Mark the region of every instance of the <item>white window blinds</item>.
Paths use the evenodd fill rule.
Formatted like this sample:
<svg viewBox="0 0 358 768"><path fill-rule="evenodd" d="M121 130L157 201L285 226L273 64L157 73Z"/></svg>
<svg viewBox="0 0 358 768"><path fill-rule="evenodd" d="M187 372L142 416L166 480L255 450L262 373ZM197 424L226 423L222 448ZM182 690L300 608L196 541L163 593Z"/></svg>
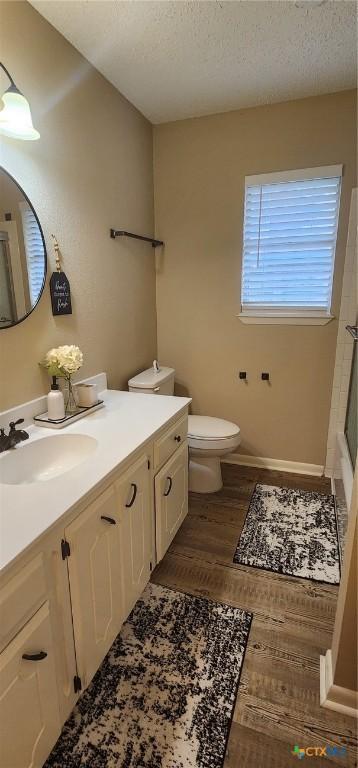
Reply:
<svg viewBox="0 0 358 768"><path fill-rule="evenodd" d="M330 309L338 220L342 166L327 167L250 177L245 179L245 205L241 303L243 313L267 312L278 313L329 313Z"/></svg>
<svg viewBox="0 0 358 768"><path fill-rule="evenodd" d="M34 305L38 300L44 277L44 250L42 238L36 218L31 208L25 203L20 203L21 216L22 220L24 241L28 274L29 288L31 304Z"/></svg>

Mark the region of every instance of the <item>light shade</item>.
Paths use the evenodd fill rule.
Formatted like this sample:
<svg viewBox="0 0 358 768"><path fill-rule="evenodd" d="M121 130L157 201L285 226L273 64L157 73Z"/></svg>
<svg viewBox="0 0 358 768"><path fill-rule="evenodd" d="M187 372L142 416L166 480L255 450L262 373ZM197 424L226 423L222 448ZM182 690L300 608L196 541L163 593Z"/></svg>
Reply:
<svg viewBox="0 0 358 768"><path fill-rule="evenodd" d="M18 90L15 85L11 85L9 89L3 94L2 99L4 107L0 112L0 133L9 137L24 140L36 140L40 138L40 134L33 126L30 108L28 101Z"/></svg>

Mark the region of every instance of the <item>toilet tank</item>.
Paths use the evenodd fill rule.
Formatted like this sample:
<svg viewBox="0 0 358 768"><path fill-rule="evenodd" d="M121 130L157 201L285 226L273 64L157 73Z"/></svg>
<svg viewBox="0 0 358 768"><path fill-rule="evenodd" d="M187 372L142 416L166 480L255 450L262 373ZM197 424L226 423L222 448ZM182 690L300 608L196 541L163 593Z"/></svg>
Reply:
<svg viewBox="0 0 358 768"><path fill-rule="evenodd" d="M134 392L148 394L174 395L174 381L175 371L173 368L161 366L157 372L153 367L145 370L129 380L128 383L128 388L130 392Z"/></svg>

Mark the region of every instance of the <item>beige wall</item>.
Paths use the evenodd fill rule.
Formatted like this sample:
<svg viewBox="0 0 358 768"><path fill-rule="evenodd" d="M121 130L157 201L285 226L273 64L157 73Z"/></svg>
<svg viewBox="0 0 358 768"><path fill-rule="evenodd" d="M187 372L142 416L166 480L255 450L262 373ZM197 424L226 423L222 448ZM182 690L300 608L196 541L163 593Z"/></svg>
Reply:
<svg viewBox="0 0 358 768"><path fill-rule="evenodd" d="M179 391L186 390L193 396L193 412L226 418L239 424L243 433L240 452L259 456L319 464L324 464L337 328L337 320L319 327L263 325L243 325L235 315L239 312L244 188L244 175L340 163L344 163L344 172L334 288L333 312L338 312L351 189L355 184L355 97L353 91L161 125L154 129L154 165L156 234L165 240L165 250L157 265L158 352L161 361L176 368ZM238 382L238 370L247 370L249 383ZM260 381L261 371L270 371L271 385Z"/></svg>
<svg viewBox="0 0 358 768"><path fill-rule="evenodd" d="M151 363L156 353L155 271L153 253L151 247L134 241L112 241L109 236L110 227L124 228L141 233L151 233L153 226L152 130L147 120L131 105L56 31L28 3L2 2L0 6L0 30L2 59L31 103L35 125L42 134L38 142L22 142L4 138L1 142L1 164L15 177L31 199L41 222L50 256L48 279L55 266L50 235L56 233L64 258L64 269L71 283L73 316L52 317L49 291L47 287L36 310L21 325L0 332L1 360L1 389L0 410L40 395L49 389L47 377L36 364L51 346L76 342L84 352L85 362L82 373L87 376L103 370L108 371L110 386L124 387L129 376ZM2 78L0 85L7 88L7 80Z"/></svg>

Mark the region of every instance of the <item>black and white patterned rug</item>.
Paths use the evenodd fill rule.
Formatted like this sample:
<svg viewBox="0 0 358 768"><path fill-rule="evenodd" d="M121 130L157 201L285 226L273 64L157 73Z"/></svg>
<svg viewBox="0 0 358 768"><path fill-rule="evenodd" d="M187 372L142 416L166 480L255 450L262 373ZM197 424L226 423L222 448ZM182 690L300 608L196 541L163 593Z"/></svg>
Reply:
<svg viewBox="0 0 358 768"><path fill-rule="evenodd" d="M221 768L224 760L227 739L252 617L250 613L201 598L194 597L153 584L149 584L122 629L89 687L80 698L46 764L46 768L203 768Z"/></svg>
<svg viewBox="0 0 358 768"><path fill-rule="evenodd" d="M255 488L234 557L233 562L273 571L284 574L332 584L340 584L340 567L336 515L333 495L324 495L319 493L258 484Z"/></svg>

